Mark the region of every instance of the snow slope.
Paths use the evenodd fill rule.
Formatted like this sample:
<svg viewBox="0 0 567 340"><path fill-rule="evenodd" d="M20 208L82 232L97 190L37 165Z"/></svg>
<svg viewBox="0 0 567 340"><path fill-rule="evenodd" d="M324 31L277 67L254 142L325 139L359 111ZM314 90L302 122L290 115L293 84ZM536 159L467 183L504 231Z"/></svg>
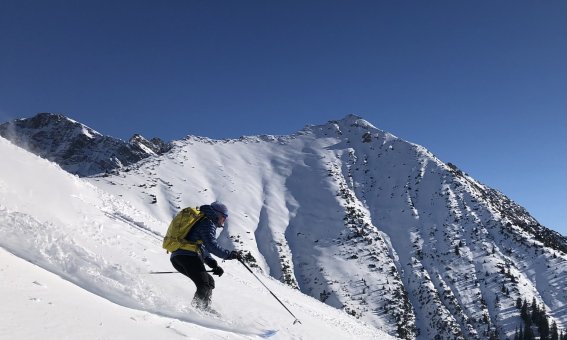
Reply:
<svg viewBox="0 0 567 340"><path fill-rule="evenodd" d="M451 164L445 164L423 147L402 140L373 126L359 117L351 115L344 119L317 126L310 126L292 136L256 136L220 141L191 136L175 142L171 151L159 157L151 157L113 174L90 178L90 182L104 190L123 197L140 211L144 211L159 221L162 229L180 207L203 205L217 199L227 202L231 211L228 226L220 235L221 244L249 251L255 264L265 273L305 293L366 321L390 334L406 338L464 338L513 337L515 329L522 326L520 311L515 306L518 297L543 305L549 319L563 329L567 328L567 239L542 226L523 209L500 193L481 184Z"/></svg>
<svg viewBox="0 0 567 340"><path fill-rule="evenodd" d="M265 284L289 307L303 323L292 325L293 319L239 263L224 262L225 275L217 279L213 305L224 317L219 318L201 314L189 305L195 289L189 280L179 275L148 275L150 270L171 270L168 257L160 247L165 217L157 218L132 204L62 170L56 165L31 154L0 138L0 149L3 165L0 169L0 248L0 297L3 306L0 310L0 338L37 339L96 339L105 338L120 339L149 338L170 339L184 337L195 339L241 339L269 337L275 339L327 339L332 338L389 339L388 335L271 278L259 274Z"/></svg>

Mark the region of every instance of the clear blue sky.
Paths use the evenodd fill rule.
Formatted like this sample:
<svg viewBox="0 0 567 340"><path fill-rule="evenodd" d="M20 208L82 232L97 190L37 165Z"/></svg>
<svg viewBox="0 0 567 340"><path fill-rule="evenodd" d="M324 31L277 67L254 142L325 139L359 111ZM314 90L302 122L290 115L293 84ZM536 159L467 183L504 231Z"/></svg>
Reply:
<svg viewBox="0 0 567 340"><path fill-rule="evenodd" d="M38 112L60 112L106 134L126 140L134 133L171 140L194 134L219 139L244 135L293 133L307 124L320 124L356 112L377 127L426 147L444 161L453 163L480 181L499 190L523 206L543 224L567 236L567 2L563 0L383 1L189 1L55 1L1 0L0 5L0 121L31 116Z"/></svg>

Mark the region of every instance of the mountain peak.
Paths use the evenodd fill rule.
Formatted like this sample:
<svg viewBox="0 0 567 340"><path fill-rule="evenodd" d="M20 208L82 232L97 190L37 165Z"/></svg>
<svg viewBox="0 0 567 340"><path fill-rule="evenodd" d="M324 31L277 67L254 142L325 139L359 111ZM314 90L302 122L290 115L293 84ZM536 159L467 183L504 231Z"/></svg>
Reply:
<svg viewBox="0 0 567 340"><path fill-rule="evenodd" d="M57 163L68 172L82 176L88 176L101 173L105 173L136 162L144 158L166 152L171 148L170 144L155 138L150 141L139 135L134 135L129 142L103 135L87 126L65 116L61 114L43 112L29 118L17 119L0 125L0 136L25 149L42 157Z"/></svg>
<svg viewBox="0 0 567 340"><path fill-rule="evenodd" d="M39 113L30 118L21 118L1 125L8 131L10 127L21 130L46 131L48 134L60 129L64 130L68 133L83 134L90 138L94 138L94 136L101 136L101 134L83 124L71 119L64 115L56 113L52 113L42 112L44 113Z"/></svg>
<svg viewBox="0 0 567 340"><path fill-rule="evenodd" d="M355 114L349 114L344 118L342 120L345 124L349 124L350 126L354 126L363 128L372 129L378 129L362 117Z"/></svg>
<svg viewBox="0 0 567 340"><path fill-rule="evenodd" d="M384 132L377 128L362 117L355 114L347 114L344 118L336 120L329 120L326 124L316 125L307 125L304 129L299 132L299 134L309 131L320 130L333 130L340 135L345 131L349 130L353 127L358 128L357 132L362 134L369 133Z"/></svg>
<svg viewBox="0 0 567 340"><path fill-rule="evenodd" d="M326 124L335 124L339 126L340 127L358 127L366 129L373 129L378 130L376 127L360 116L359 116L355 114L349 114L343 118L339 120L331 120Z"/></svg>
<svg viewBox="0 0 567 340"><path fill-rule="evenodd" d="M371 124L365 119L360 116L359 116L355 114L351 113L345 116L345 118L338 120L332 120L328 122L330 123L334 123L347 126L351 126L358 127L366 129L373 129L378 130L375 126Z"/></svg>

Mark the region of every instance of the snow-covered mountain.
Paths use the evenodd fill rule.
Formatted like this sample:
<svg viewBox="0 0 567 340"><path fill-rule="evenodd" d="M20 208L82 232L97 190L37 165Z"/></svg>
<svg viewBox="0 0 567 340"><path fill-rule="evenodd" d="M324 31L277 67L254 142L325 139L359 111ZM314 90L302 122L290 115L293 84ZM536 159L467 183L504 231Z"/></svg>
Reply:
<svg viewBox="0 0 567 340"><path fill-rule="evenodd" d="M140 135L136 134L127 142L107 136L102 135L96 131L80 123L59 114L41 113L31 118L12 121L0 125L0 135L18 145L40 156L57 163L68 172L84 176L108 172L114 169L129 165L149 156L162 154L170 149L169 143L164 142L158 138L148 140Z"/></svg>
<svg viewBox="0 0 567 340"><path fill-rule="evenodd" d="M250 252L249 263L265 274L391 334L403 338L435 339L456 339L514 338L515 333L533 331L537 335L566 331L567 320L567 238L542 226L522 208L501 193L478 182L451 164L445 164L423 147L407 142L376 128L360 117L349 115L344 119L317 126L310 126L291 136L266 136L243 137L237 140L216 140L192 136L173 142L170 150L106 174L85 179L103 191L124 199L134 209L156 221L151 231L162 235L171 218L181 207L198 205L218 199L228 204L231 211L228 226L220 235L221 244Z"/></svg>
<svg viewBox="0 0 567 340"><path fill-rule="evenodd" d="M129 339L311 339L353 338L362 339L393 339L387 335L338 310L305 295L275 280L258 274L266 285L293 311L302 324L293 324L294 319L277 303L263 286L241 265L232 261L221 263L226 273L221 277L215 277L217 286L213 296L213 307L221 313L222 317L200 313L189 305L195 289L189 279L177 274L149 275L151 270L172 270L169 257L161 247L162 223L124 200L103 191L81 179L65 172L58 166L21 149L0 137L0 149L3 165L0 169L0 299L0 339Z"/></svg>

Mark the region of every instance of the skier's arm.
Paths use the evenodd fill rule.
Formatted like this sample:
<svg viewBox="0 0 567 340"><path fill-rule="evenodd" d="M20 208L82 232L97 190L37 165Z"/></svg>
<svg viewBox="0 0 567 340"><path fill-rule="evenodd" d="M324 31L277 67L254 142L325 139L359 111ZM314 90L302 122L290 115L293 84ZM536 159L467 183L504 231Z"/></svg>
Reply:
<svg viewBox="0 0 567 340"><path fill-rule="evenodd" d="M201 246L201 252L203 260L207 266L211 267L209 268L214 268L218 266L217 262L206 249L204 246Z"/></svg>
<svg viewBox="0 0 567 340"><path fill-rule="evenodd" d="M204 232L202 236L203 242L204 248L205 246L207 252L212 254L218 257L223 259L227 259L231 252L219 246L217 242L215 232L216 229L213 224L208 230Z"/></svg>

